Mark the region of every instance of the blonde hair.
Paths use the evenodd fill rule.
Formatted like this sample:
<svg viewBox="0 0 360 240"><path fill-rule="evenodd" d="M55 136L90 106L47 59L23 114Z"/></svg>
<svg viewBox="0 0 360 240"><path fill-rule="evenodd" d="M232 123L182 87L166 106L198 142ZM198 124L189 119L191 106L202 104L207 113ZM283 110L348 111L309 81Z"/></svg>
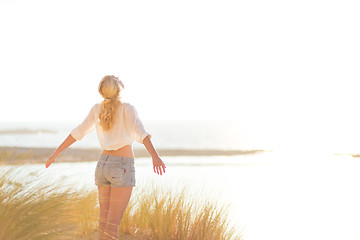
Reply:
<svg viewBox="0 0 360 240"><path fill-rule="evenodd" d="M121 100L121 93L124 87L122 83L118 78L113 75L107 75L102 78L99 84L98 90L101 95L104 99L101 103L101 107L99 115L100 123L101 127L105 130L109 130L112 126L116 118L116 113L118 108L121 103L120 98Z"/></svg>

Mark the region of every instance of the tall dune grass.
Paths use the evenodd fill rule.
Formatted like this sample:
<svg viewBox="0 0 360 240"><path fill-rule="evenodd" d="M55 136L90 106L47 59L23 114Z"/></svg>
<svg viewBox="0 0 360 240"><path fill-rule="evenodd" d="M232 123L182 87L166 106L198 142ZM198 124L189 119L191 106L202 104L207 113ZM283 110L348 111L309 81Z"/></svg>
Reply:
<svg viewBox="0 0 360 240"><path fill-rule="evenodd" d="M25 180L26 172L14 168L7 170L0 170L0 240L64 240L68 239L79 240L96 240L99 209L97 191L74 191L70 188L64 188L60 183L51 185L46 183L46 179L39 178L35 180L31 177L29 181ZM134 192L121 222L119 239L148 239L165 240L169 239L180 240L184 239L205 240L211 240L242 239L238 230L230 226L228 216L228 206L222 206L214 201L202 201L189 195L187 187L178 190L165 190L151 184L147 186L134 188ZM57 191L62 187L63 191Z"/></svg>
<svg viewBox="0 0 360 240"><path fill-rule="evenodd" d="M228 206L220 206L216 202L193 199L187 194L187 187L183 188L178 191L169 189L165 190L150 184L139 190L131 201L125 213L120 227L120 231L125 234L139 237L139 239L157 239L161 240L172 239L202 239L206 240L231 239L241 239L235 234L239 234L234 227L230 227L228 216Z"/></svg>
<svg viewBox="0 0 360 240"><path fill-rule="evenodd" d="M26 187L31 183L24 181L23 183L17 178L21 178L21 173L12 169L1 172L0 177L0 240L53 240L59 240L72 239L80 226L75 220L73 213L73 204L68 204L73 201L70 189L60 193L55 191L57 186L44 185L36 184L31 187Z"/></svg>

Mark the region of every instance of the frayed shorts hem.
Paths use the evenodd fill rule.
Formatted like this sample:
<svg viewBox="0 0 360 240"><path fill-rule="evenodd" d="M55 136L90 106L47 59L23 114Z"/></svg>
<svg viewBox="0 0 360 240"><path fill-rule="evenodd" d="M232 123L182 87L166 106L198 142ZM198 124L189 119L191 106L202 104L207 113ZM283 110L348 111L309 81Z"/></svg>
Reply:
<svg viewBox="0 0 360 240"><path fill-rule="evenodd" d="M104 186L119 187L136 187L136 185L115 185L110 183L106 183L98 184L95 183L96 186L100 187Z"/></svg>

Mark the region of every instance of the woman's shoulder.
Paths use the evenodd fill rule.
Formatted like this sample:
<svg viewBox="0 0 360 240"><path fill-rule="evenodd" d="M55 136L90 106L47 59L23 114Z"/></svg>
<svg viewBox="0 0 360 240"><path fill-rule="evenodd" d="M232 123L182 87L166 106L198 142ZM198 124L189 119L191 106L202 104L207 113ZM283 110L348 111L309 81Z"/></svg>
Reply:
<svg viewBox="0 0 360 240"><path fill-rule="evenodd" d="M101 105L101 102L96 102L98 103L93 104L92 108L95 110L96 110L100 109Z"/></svg>
<svg viewBox="0 0 360 240"><path fill-rule="evenodd" d="M121 102L120 106L122 106L122 108L126 111L134 111L136 109L134 105L128 102ZM101 104L103 103L99 102L96 102L98 103L93 104L92 109L96 111L99 111L101 108Z"/></svg>
<svg viewBox="0 0 360 240"><path fill-rule="evenodd" d="M122 102L122 106L126 109L130 108L134 108L134 106L128 102Z"/></svg>
<svg viewBox="0 0 360 240"><path fill-rule="evenodd" d="M95 113L98 114L100 112L101 108L101 102L97 102L95 103L91 106L91 110L90 111Z"/></svg>
<svg viewBox="0 0 360 240"><path fill-rule="evenodd" d="M135 115L137 114L137 111L134 105L128 102L122 102L122 104L124 111L126 114Z"/></svg>
<svg viewBox="0 0 360 240"><path fill-rule="evenodd" d="M133 105L128 102L121 102L121 106L128 107L135 107ZM98 103L94 103L92 106L93 108L97 108L101 107L102 102L96 102Z"/></svg>

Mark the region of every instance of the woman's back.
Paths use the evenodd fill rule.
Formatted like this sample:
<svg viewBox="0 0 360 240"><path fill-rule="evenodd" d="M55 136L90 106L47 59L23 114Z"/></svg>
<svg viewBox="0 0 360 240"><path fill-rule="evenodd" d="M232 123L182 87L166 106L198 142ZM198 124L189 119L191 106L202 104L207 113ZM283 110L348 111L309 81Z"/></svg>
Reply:
<svg viewBox="0 0 360 240"><path fill-rule="evenodd" d="M132 145L133 141L138 141L139 143L143 143L143 139L148 135L150 135L145 129L138 115L137 111L134 106L126 102L122 102L117 108L111 128L108 130L104 130L100 122L99 116L101 109L101 103L96 103L91 109L88 115L81 124L71 131L71 135L77 140L80 140L86 135L95 129L101 146L104 150L109 151L114 151L119 149L127 145Z"/></svg>

